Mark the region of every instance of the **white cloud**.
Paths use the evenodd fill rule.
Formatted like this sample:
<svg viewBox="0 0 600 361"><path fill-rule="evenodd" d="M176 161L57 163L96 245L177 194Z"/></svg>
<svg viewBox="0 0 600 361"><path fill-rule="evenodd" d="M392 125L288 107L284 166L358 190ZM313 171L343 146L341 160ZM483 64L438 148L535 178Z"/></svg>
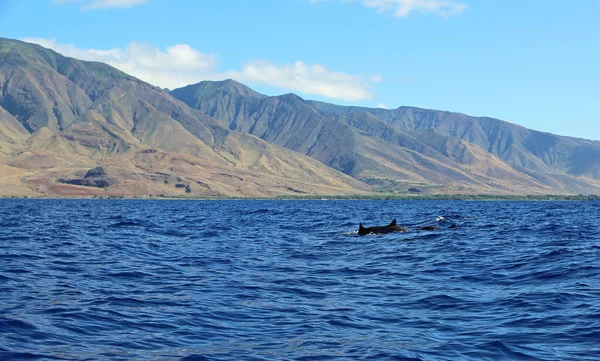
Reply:
<svg viewBox="0 0 600 361"><path fill-rule="evenodd" d="M343 2L351 2L360 1L365 6L376 9L380 13L392 12L396 17L405 17L415 11L426 13L433 13L445 17L462 13L469 8L465 3L453 0L339 0ZM313 3L320 3L331 0L309 0Z"/></svg>
<svg viewBox="0 0 600 361"><path fill-rule="evenodd" d="M353 101L370 99L374 97L367 89L369 85L362 75L352 75L342 72L335 72L319 64L308 65L300 61L290 64L279 65L262 61L257 61L245 65L242 70L233 76L243 82L263 84L277 87L281 89L324 96L329 98Z"/></svg>
<svg viewBox="0 0 600 361"><path fill-rule="evenodd" d="M54 50L64 55L88 61L100 61L157 86L173 89L204 80L220 80L230 78L249 84L260 84L275 87L283 90L349 101L371 100L374 96L369 89L383 78L379 74L355 75L332 70L320 64L308 65L301 61L290 64L277 64L266 61L253 61L243 64L239 70L219 71L217 56L200 52L185 44L179 44L169 47L164 51L149 44L131 43L125 49L117 48L105 50L95 49L81 49L69 44L60 44L53 40L27 37L24 41L35 43Z"/></svg>
<svg viewBox="0 0 600 361"><path fill-rule="evenodd" d="M378 103L376 106L376 108L387 109L391 109L387 104L383 103Z"/></svg>
<svg viewBox="0 0 600 361"><path fill-rule="evenodd" d="M145 3L148 0L95 0L88 4L83 7L84 10L98 9L119 8L128 8Z"/></svg>
<svg viewBox="0 0 600 361"><path fill-rule="evenodd" d="M107 9L114 8L130 8L144 3L149 0L93 0L86 3L82 8L84 10ZM80 2L83 0L53 0L54 4L61 5L68 3Z"/></svg>

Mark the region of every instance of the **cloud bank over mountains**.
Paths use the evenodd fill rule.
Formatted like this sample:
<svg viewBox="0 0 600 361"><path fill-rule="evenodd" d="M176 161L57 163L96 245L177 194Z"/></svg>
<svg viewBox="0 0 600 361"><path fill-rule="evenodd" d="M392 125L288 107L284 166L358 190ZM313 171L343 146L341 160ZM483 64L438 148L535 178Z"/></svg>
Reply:
<svg viewBox="0 0 600 361"><path fill-rule="evenodd" d="M34 38L25 38L24 41L38 44L56 51L64 55L84 60L103 62L156 86L172 89L206 80L220 80L230 78L249 84L270 86L288 91L347 101L371 100L375 97L371 89L382 79L380 74L357 75L333 70L317 63L310 65L301 61L285 64L278 64L265 60L254 60L240 65L240 69L222 71L218 69L218 57L213 54L205 54L186 44L176 44L163 50L152 45L132 42L126 48L100 49L81 49L72 44L61 44L52 39Z"/></svg>
<svg viewBox="0 0 600 361"><path fill-rule="evenodd" d="M382 81L382 74L352 74L330 68L318 63L308 64L300 60L282 64L263 59L249 61L241 64L235 69L219 69L218 55L204 53L186 44L176 44L163 49L150 44L132 42L124 48L100 49L78 47L72 44L64 44L48 38L25 38L24 41L35 43L54 50L62 54L83 60L103 62L156 86L172 89L206 80L220 80L229 78L252 85L262 85L276 88L280 90L350 102L355 102L377 99L374 90L376 84ZM307 0L313 3L340 1L344 3L359 2L366 7L375 9L380 13L392 13L398 17L405 17L414 12L431 13L446 17L460 13L467 9L467 5L455 0ZM81 10L126 9L146 3L150 0L53 0L54 5L79 4Z"/></svg>

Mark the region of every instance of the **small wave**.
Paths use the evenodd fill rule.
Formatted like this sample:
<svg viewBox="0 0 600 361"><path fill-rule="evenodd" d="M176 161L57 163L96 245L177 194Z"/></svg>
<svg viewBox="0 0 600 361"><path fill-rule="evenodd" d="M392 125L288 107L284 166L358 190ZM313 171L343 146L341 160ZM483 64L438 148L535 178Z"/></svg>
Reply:
<svg viewBox="0 0 600 361"><path fill-rule="evenodd" d="M6 361L35 360L72 360L72 358L67 358L69 359L43 354L39 354L27 352L20 352L0 351L0 360Z"/></svg>
<svg viewBox="0 0 600 361"><path fill-rule="evenodd" d="M260 209L252 211L246 213L252 215L257 214L267 214L273 212L271 209Z"/></svg>
<svg viewBox="0 0 600 361"><path fill-rule="evenodd" d="M147 222L137 221L121 221L109 225L109 227L114 228L134 227L148 226L147 225L149 224Z"/></svg>
<svg viewBox="0 0 600 361"><path fill-rule="evenodd" d="M386 361L390 360L391 361L424 361L424 359L416 357L408 357L400 356L395 353L378 353L373 355L367 356L364 360Z"/></svg>
<svg viewBox="0 0 600 361"><path fill-rule="evenodd" d="M330 321L326 321L332 326L343 328L350 328L363 330L372 329L373 327L371 326L362 324L362 321L355 321L348 317L344 317L344 319L338 319L340 318L329 320Z"/></svg>
<svg viewBox="0 0 600 361"><path fill-rule="evenodd" d="M0 227L5 230L8 228L12 228L21 227L24 225L23 222L16 221L5 221L7 220L0 222Z"/></svg>
<svg viewBox="0 0 600 361"><path fill-rule="evenodd" d="M459 308L463 308L467 306L469 302L463 299L446 295L435 295L422 298L413 302L417 305L425 306L432 309L442 309Z"/></svg>
<svg viewBox="0 0 600 361"><path fill-rule="evenodd" d="M482 354L492 353L494 355L501 354L506 357L508 357L512 360L541 360L536 357L525 352L527 348L520 347L515 345L511 345L501 341L497 340L477 345Z"/></svg>
<svg viewBox="0 0 600 361"><path fill-rule="evenodd" d="M335 360L339 359L339 356L335 355L330 355L324 354L326 353L322 351L317 355L311 355L301 356L295 359L298 361L312 361L331 360Z"/></svg>
<svg viewBox="0 0 600 361"><path fill-rule="evenodd" d="M148 277L155 277L155 276L151 274L138 271L125 271L121 272L116 272L107 274L108 277L120 278L131 279L136 279Z"/></svg>
<svg viewBox="0 0 600 361"><path fill-rule="evenodd" d="M215 238L220 236L220 233L216 231L205 231L201 233L201 236L204 238Z"/></svg>
<svg viewBox="0 0 600 361"><path fill-rule="evenodd" d="M102 298L93 300L87 303L90 305L107 305L124 306L139 307L143 306L147 304L147 300L142 300L130 297L116 297L112 296L110 297Z"/></svg>
<svg viewBox="0 0 600 361"><path fill-rule="evenodd" d="M202 355L191 355L182 358L178 361L213 361L217 359L207 357Z"/></svg>
<svg viewBox="0 0 600 361"><path fill-rule="evenodd" d="M42 260L45 258L42 256L31 254L24 253L20 253L18 254L0 254L0 260L4 261L19 260Z"/></svg>
<svg viewBox="0 0 600 361"><path fill-rule="evenodd" d="M4 332L12 332L16 333L23 330L32 331L37 330L37 327L32 324L16 319L8 318L0 316L0 329Z"/></svg>

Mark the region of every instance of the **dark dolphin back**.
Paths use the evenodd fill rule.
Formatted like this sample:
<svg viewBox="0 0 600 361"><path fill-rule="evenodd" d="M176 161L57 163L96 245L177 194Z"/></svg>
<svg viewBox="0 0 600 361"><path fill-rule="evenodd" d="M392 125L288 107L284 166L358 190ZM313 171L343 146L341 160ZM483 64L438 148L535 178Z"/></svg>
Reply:
<svg viewBox="0 0 600 361"><path fill-rule="evenodd" d="M362 223L359 223L359 227L358 234L363 234L367 233L367 229L366 231L365 227L363 227Z"/></svg>

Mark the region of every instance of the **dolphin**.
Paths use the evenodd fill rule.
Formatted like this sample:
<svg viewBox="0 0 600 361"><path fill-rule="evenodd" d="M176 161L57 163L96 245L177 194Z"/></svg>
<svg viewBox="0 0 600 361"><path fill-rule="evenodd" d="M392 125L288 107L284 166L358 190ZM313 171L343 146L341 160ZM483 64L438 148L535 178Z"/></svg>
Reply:
<svg viewBox="0 0 600 361"><path fill-rule="evenodd" d="M370 233L377 234L383 234L395 232L407 232L408 228L397 226L395 218L389 225L383 226L363 227L362 223L359 224L359 229L358 234L361 235L372 234Z"/></svg>
<svg viewBox="0 0 600 361"><path fill-rule="evenodd" d="M384 234L396 232L407 232L411 230L408 228L396 225L396 218L388 225L382 226L364 227L361 222L359 225L358 235L375 234ZM425 226L416 229L419 230L425 230L429 231L438 230L441 228L434 226ZM456 224L452 224L447 228L456 228Z"/></svg>
<svg viewBox="0 0 600 361"><path fill-rule="evenodd" d="M430 231L442 229L440 227L432 226L425 226L417 229L422 230L426 230ZM448 227L449 229L456 228L456 224L453 224Z"/></svg>

